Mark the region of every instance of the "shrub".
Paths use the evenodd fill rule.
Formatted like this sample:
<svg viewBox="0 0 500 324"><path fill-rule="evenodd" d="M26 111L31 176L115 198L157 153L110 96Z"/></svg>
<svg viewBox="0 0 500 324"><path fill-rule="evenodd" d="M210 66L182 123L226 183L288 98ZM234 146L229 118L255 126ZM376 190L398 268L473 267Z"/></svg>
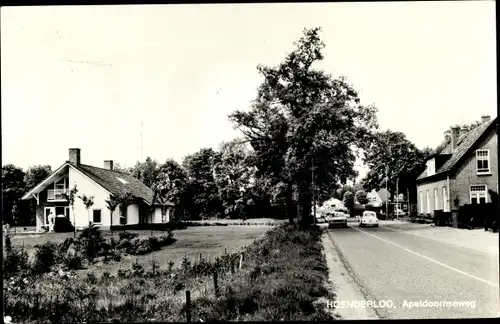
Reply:
<svg viewBox="0 0 500 324"><path fill-rule="evenodd" d="M74 231L74 227L68 217L57 217L55 218L54 227L54 232L62 233L65 232L72 232Z"/></svg>
<svg viewBox="0 0 500 324"><path fill-rule="evenodd" d="M3 273L4 277L7 277L18 274L20 272L29 269L29 257L27 252L23 249L15 248L11 248L7 250L4 259L3 269Z"/></svg>
<svg viewBox="0 0 500 324"><path fill-rule="evenodd" d="M34 260L32 267L33 273L38 274L49 272L56 261L57 245L52 242L47 242L44 244L34 246L37 250L36 249Z"/></svg>
<svg viewBox="0 0 500 324"><path fill-rule="evenodd" d="M150 253L153 251L151 244L150 238L147 237L143 238L138 238L136 242L136 239L133 240L131 254L138 255L142 255Z"/></svg>
<svg viewBox="0 0 500 324"><path fill-rule="evenodd" d="M138 263L138 259L136 259L136 260L132 265L132 273L137 276L141 276L143 275L145 271L143 267L143 266Z"/></svg>
<svg viewBox="0 0 500 324"><path fill-rule="evenodd" d="M119 240L131 240L138 237L138 234L133 232L120 232L119 235Z"/></svg>
<svg viewBox="0 0 500 324"><path fill-rule="evenodd" d="M82 268L83 266L84 255L82 249L79 245L73 245L72 247L68 248L66 252L64 254L62 259L62 263L65 268L72 270L77 270Z"/></svg>

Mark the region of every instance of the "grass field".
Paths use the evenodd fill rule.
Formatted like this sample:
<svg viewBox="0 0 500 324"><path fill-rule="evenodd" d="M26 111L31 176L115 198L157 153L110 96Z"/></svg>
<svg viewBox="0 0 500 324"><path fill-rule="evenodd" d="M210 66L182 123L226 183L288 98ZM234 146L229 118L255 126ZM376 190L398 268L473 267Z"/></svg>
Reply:
<svg viewBox="0 0 500 324"><path fill-rule="evenodd" d="M173 231L176 242L169 246L163 247L161 250L154 253L155 257L158 261L161 269L167 269L169 261L174 261L174 268L179 266L185 254L192 261L198 258L201 252L203 258L212 260L226 249L227 252L234 252L247 245L257 238L261 237L272 227L266 226L211 226L209 227L190 227L186 229ZM35 245L44 243L49 241L56 242L61 242L69 237L73 237L73 233L47 233L43 234L12 236L11 240L13 245L18 246L23 246L31 257L35 251ZM106 264L97 263L91 267L94 270L108 271L114 275L121 268L130 268L131 264L137 260L141 264L147 269L153 254L139 256L126 256L119 262L114 262ZM141 236L149 236L152 231L128 231L137 233ZM103 236L107 238L111 236L110 231L103 231ZM155 231L154 235L160 235L164 233L160 231ZM115 231L113 236L118 238L118 232ZM82 274L86 272L85 269Z"/></svg>

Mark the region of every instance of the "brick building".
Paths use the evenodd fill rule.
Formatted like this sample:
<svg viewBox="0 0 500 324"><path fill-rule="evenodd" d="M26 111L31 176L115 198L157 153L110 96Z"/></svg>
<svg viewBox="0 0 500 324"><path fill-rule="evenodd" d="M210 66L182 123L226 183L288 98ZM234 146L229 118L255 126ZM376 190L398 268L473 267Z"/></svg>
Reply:
<svg viewBox="0 0 500 324"><path fill-rule="evenodd" d="M492 202L488 190L492 190L498 193L498 156L497 133L497 118L491 120L489 116L482 116L482 124L470 130L455 127L445 133L447 145L429 157L426 163L428 168L417 178L417 200L419 213L433 215L435 210L452 211L465 204L478 204Z"/></svg>

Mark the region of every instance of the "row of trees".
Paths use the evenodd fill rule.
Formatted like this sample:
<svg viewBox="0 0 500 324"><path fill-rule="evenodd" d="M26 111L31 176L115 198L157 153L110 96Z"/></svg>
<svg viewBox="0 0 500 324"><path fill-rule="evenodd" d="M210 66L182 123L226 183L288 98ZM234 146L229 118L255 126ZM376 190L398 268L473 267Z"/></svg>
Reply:
<svg viewBox="0 0 500 324"><path fill-rule="evenodd" d="M156 202L163 203L169 200L178 206L181 215L192 218L222 217L239 218L252 217L252 215L297 218L304 227L312 223L311 211L313 196L319 202L340 194L343 200L342 184L357 176L354 166L357 157L362 157L371 169L363 184L366 191L378 187L384 173L383 166L389 165L391 189L393 185L393 174L397 174L403 189L415 179L428 152L419 150L405 138L403 133L391 132L379 133L375 107L362 105L355 89L343 77L335 78L316 67L323 58L324 43L320 40L320 28L305 29L303 35L296 43L293 51L287 54L282 62L276 66L259 65L257 69L263 80L249 109L229 114L229 120L243 134L243 138L224 143L216 150L205 148L185 158L180 164L171 159L162 164L149 158L124 172L129 172L153 189Z"/></svg>

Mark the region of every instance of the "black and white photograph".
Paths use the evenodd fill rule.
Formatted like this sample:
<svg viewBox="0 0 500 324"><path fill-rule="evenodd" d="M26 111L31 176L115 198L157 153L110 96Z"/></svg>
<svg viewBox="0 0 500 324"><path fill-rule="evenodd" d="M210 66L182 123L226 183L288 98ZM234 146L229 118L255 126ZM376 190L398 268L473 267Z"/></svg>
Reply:
<svg viewBox="0 0 500 324"><path fill-rule="evenodd" d="M499 242L496 1L376 1L372 2L209 3L91 5L2 6L1 11L1 146L3 323L262 322L409 319L477 319L500 318L500 275Z"/></svg>

